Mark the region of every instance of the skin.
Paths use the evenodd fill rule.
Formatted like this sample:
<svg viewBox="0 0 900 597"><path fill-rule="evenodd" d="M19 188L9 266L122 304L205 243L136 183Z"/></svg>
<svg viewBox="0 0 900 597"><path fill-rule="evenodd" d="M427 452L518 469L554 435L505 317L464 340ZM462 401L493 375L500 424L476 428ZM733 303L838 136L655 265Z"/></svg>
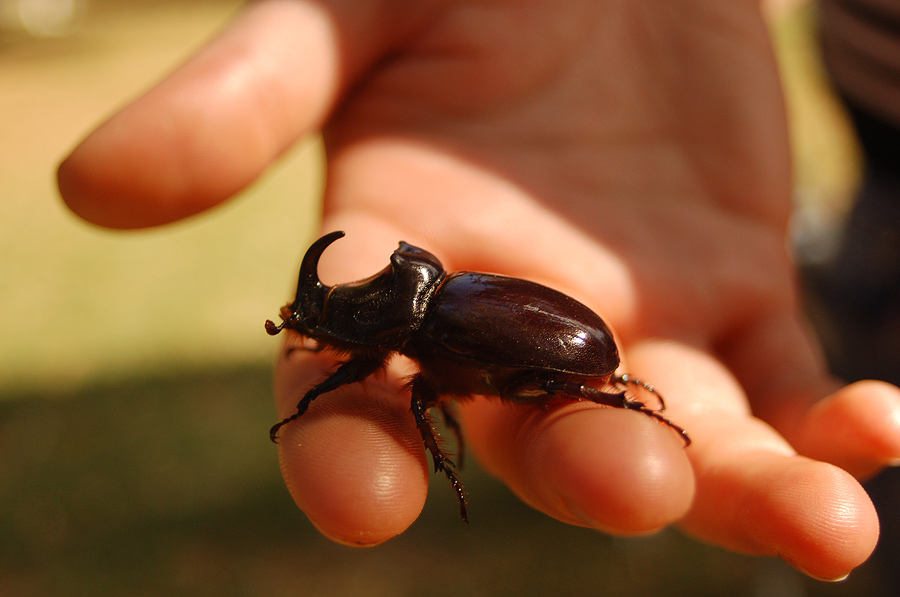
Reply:
<svg viewBox="0 0 900 597"><path fill-rule="evenodd" d="M762 16L756 1L716 0L449 2L263 0L250 4L223 33L172 75L92 133L59 168L59 185L67 205L87 220L113 228L137 228L175 221L214 206L246 186L298 138L323 130L329 162L323 229L347 231L322 257L320 272L326 284L356 280L380 270L400 238L437 254L448 270L481 270L532 279L568 293L600 313L619 337L624 370L651 381L665 394L669 418L688 429L694 444L685 450L677 436L645 415L578 402L543 410L484 400L466 401L460 413L472 454L530 505L565 522L625 535L647 533L674 523L696 537L742 553L780 556L814 578L841 579L870 555L879 534L873 505L857 480L900 460L900 394L894 386L872 381L843 386L830 378L800 313L793 269L784 241L790 202L789 154L782 97ZM306 415L283 429L279 452L284 478L298 505L325 536L353 545L376 545L404 531L420 513L431 474L402 384L407 365L397 361L382 375L319 398ZM275 385L280 418L292 412L299 397L334 361L333 355L295 351L279 360Z"/></svg>

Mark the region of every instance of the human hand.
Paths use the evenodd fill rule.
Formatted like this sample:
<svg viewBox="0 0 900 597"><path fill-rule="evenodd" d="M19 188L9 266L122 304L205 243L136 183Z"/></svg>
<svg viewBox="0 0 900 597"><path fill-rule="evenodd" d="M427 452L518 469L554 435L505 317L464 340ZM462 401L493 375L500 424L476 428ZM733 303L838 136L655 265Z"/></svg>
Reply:
<svg viewBox="0 0 900 597"><path fill-rule="evenodd" d="M74 211L99 224L125 228L160 224L191 215L223 200L251 181L292 142L322 128L329 162L323 229L349 233L323 256L320 276L328 283L356 280L380 270L400 238L436 253L448 268L496 272L539 281L574 296L601 314L619 336L624 370L651 381L665 394L670 419L687 429L694 443L687 451L671 431L635 413L576 403L549 412L479 400L461 408L467 439L485 468L508 483L524 501L560 520L622 534L644 533L674 522L699 538L745 553L777 555L818 578L840 578L869 556L879 529L872 504L852 475L865 476L900 458L900 397L894 387L869 381L841 388L828 377L802 322L784 237L789 205L789 159L779 86L757 2L703 0L559 3L353 3L265 0L249 5L232 27L163 83L116 116L86 140L59 169L60 189ZM417 517L425 498L429 469L402 384L402 364L395 364L386 376L321 397L303 417L282 429L280 456L286 482L299 506L325 535L342 542L371 546L402 532ZM305 389L333 364L325 355L295 352L279 361L276 388L280 414L289 414Z"/></svg>

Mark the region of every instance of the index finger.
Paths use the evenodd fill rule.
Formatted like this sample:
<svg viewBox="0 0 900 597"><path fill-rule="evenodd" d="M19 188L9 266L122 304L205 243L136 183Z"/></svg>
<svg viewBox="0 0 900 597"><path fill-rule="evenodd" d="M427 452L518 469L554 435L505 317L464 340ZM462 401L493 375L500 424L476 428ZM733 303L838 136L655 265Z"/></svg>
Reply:
<svg viewBox="0 0 900 597"><path fill-rule="evenodd" d="M297 505L323 534L340 543L362 546L378 544L405 531L420 514L426 497L429 478L422 441L409 410L409 400L398 372L394 372L335 390L315 401L304 415L279 430L279 459L284 480ZM279 360L275 388L279 417L290 416L306 390L322 380L336 364L333 355L287 350Z"/></svg>

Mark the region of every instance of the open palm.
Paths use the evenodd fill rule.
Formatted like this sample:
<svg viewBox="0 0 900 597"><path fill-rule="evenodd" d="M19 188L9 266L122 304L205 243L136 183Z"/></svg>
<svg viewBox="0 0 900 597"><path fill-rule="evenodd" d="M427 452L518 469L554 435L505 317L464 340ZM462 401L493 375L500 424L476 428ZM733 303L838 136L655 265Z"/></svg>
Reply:
<svg viewBox="0 0 900 597"><path fill-rule="evenodd" d="M322 129L329 161L323 228L348 232L324 254L319 272L326 283L353 281L380 270L400 239L433 251L449 270L481 270L531 279L568 293L600 313L619 336L624 370L652 381L666 396L669 417L688 430L694 443L687 451L671 431L633 413L578 402L550 411L479 400L461 406L466 435L480 462L531 505L561 520L621 534L649 532L675 522L696 536L742 552L780 556L817 578L840 578L869 556L879 526L872 505L854 477L868 475L900 458L900 396L894 387L870 381L842 388L828 377L799 314L791 264L784 245L790 188L786 128L777 76L757 2L704 0L545 2L354 2L265 0L251 4L230 28L176 73L96 131L60 167L60 187L69 206L87 219L120 229L161 224L199 212L242 189L296 139ZM421 510L430 474L403 386L404 363L395 363L386 375L320 398L305 416L282 430L281 456L284 477L297 503L322 532L338 541L369 546L407 529ZM300 396L332 363L326 355L296 352L280 360L276 386L280 414L290 414Z"/></svg>

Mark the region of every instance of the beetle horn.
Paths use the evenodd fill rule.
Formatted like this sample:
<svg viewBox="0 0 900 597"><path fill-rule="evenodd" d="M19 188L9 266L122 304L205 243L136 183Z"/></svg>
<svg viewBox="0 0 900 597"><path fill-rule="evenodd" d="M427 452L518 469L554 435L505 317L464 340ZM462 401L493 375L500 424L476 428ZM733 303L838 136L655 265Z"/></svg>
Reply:
<svg viewBox="0 0 900 597"><path fill-rule="evenodd" d="M278 326L270 320L265 321L265 329L271 335L277 335L283 328L294 329L302 332L304 328L304 322L317 319L323 313L325 298L329 290L319 279L317 271L319 259L326 248L336 240L344 236L344 231L335 231L320 238L311 245L305 255L301 264L295 300L290 304L282 307L281 312L282 323Z"/></svg>
<svg viewBox="0 0 900 597"><path fill-rule="evenodd" d="M300 269L295 303L299 303L303 297L310 297L321 293L321 289L328 289L319 279L317 270L319 259L326 248L335 241L345 235L343 231L336 231L325 235L320 238L311 245L304 256Z"/></svg>

